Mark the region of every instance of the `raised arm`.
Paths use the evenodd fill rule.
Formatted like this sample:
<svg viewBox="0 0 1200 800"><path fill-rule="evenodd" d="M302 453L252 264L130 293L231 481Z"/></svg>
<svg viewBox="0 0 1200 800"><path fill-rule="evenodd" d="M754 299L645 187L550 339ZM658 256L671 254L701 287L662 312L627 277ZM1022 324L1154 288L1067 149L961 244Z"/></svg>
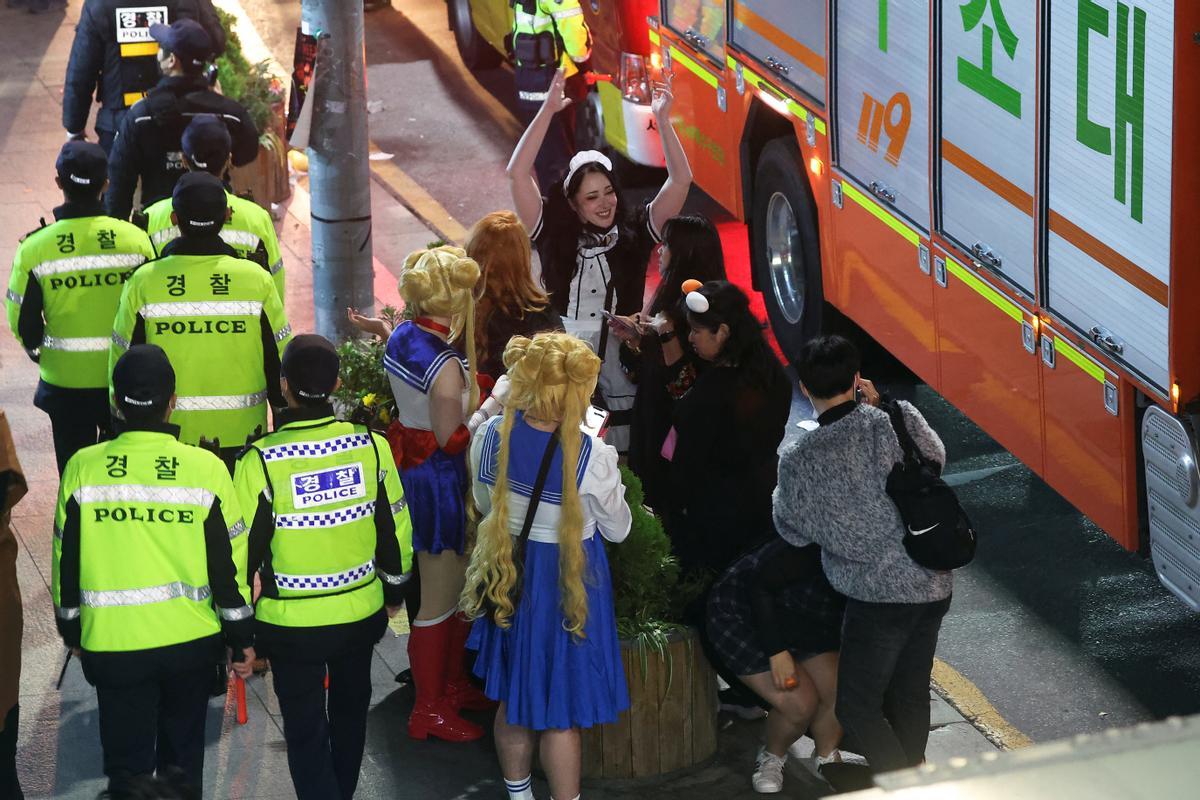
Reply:
<svg viewBox="0 0 1200 800"><path fill-rule="evenodd" d="M655 94L652 107L663 148L668 174L667 179L650 205L650 218L655 231L661 231L667 220L679 214L686 200L692 181L692 172L681 142L670 121L670 112L673 102L673 96L668 86Z"/></svg>
<svg viewBox="0 0 1200 800"><path fill-rule="evenodd" d="M561 68L556 71L541 107L519 141L506 168L511 193L517 215L527 231L532 231L540 219L542 208L542 192L537 183L534 172L535 161L554 115L569 106L572 100L564 95L565 77Z"/></svg>

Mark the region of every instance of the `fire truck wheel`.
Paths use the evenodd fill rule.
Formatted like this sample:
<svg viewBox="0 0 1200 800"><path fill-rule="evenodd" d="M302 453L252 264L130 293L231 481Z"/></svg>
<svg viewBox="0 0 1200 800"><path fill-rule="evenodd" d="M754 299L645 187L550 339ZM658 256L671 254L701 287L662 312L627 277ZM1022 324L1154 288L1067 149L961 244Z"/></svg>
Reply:
<svg viewBox="0 0 1200 800"><path fill-rule="evenodd" d="M471 15L470 0L449 0L448 5L449 26L454 33L456 46L464 65L471 70L489 69L499 66L502 55L486 41L475 26Z"/></svg>
<svg viewBox="0 0 1200 800"><path fill-rule="evenodd" d="M820 331L823 301L818 232L813 200L800 153L795 142L789 138L772 140L763 149L755 174L751 231L751 251L757 286L763 295L773 333L787 358L792 361L798 356L801 346Z"/></svg>

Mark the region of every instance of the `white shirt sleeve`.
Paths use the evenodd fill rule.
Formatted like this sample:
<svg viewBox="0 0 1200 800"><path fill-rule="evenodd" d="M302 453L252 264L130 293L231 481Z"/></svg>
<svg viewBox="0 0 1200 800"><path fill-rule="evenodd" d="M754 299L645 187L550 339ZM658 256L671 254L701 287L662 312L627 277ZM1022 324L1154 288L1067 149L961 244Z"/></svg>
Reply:
<svg viewBox="0 0 1200 800"><path fill-rule="evenodd" d="M472 496L481 518L491 511L491 487L479 480L481 454L486 433L495 425L499 423L501 417L497 416L490 419L477 429L472 439L469 451L469 464L472 492Z"/></svg>
<svg viewBox="0 0 1200 800"><path fill-rule="evenodd" d="M611 542L621 542L628 536L633 517L625 498L625 491L618 465L618 455L616 449L593 436L591 453L580 488L580 494L585 518L595 519L601 535Z"/></svg>

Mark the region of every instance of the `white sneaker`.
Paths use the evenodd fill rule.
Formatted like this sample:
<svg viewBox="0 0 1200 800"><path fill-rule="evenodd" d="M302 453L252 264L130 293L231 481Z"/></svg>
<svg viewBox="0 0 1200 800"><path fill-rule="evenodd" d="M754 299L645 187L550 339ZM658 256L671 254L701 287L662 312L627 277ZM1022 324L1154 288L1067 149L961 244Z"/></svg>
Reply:
<svg viewBox="0 0 1200 800"><path fill-rule="evenodd" d="M840 751L836 748L827 756L819 756L814 752L811 758L807 758L801 759L801 764L812 774L819 779L824 779L821 773L821 769L824 765L832 763L842 763L843 759Z"/></svg>
<svg viewBox="0 0 1200 800"><path fill-rule="evenodd" d="M773 755L760 747L756 761L756 767L752 779L752 784L755 791L759 793L777 793L781 791L783 786L783 773L787 758Z"/></svg>

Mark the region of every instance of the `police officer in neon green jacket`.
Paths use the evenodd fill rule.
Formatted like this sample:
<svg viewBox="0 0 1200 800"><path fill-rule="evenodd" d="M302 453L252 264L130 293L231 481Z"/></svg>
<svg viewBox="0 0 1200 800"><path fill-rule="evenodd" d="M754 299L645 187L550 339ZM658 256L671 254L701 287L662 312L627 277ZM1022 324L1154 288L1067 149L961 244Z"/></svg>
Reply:
<svg viewBox="0 0 1200 800"><path fill-rule="evenodd" d="M55 520L51 590L58 629L68 647L80 649L84 674L97 691L104 770L115 797L129 779L176 766L199 794L203 767L205 717L215 664L226 660L223 643L231 648L235 671L248 675L253 657L253 617L246 569L247 531L229 474L216 455L176 440L178 429L165 422L175 398L173 368L160 348L144 345L132 347L116 364L113 379L115 403L124 416L124 431L114 439L85 448L72 457L62 478Z"/></svg>
<svg viewBox="0 0 1200 800"><path fill-rule="evenodd" d="M591 36L579 0L512 0L514 15L512 38L518 113L523 123L529 126L545 99L556 70L561 67L567 80L565 94L578 103L586 96L588 89L581 70L591 56ZM535 162L539 185L544 193L563 176L575 147L573 112L552 119Z"/></svg>
<svg viewBox="0 0 1200 800"><path fill-rule="evenodd" d="M40 378L33 403L49 415L60 476L72 453L109 436L108 371L108 343L123 285L137 267L155 256L146 234L131 224L103 215L100 197L106 183L107 162L103 150L95 144L75 140L64 144L56 163L58 186L63 190L64 203L54 209L56 221L29 234L17 248L6 296L8 326L32 358L39 362Z"/></svg>
<svg viewBox="0 0 1200 800"><path fill-rule="evenodd" d="M412 562L411 525L399 476L387 440L363 426L337 420L329 400L338 383L339 358L331 343L318 335L299 335L287 346L282 363L282 387L289 407L277 417L276 431L252 443L239 458L233 482L250 521L249 568L260 572L263 590L256 607L256 638L260 651L269 658L284 724L290 770L299 800L353 797L361 764L371 692L370 667L374 645L384 633L387 618L398 610ZM329 675L328 698L323 685Z"/></svg>
<svg viewBox="0 0 1200 800"><path fill-rule="evenodd" d="M277 408L285 404L279 390L279 357L292 333L270 276L259 266L238 257L218 236L228 214L225 189L217 178L205 172L190 172L177 182L173 196L173 217L183 235L165 246L161 257L136 272L126 285L112 330L111 363L131 344L146 342L161 345L177 369L179 397L171 421L181 427L180 440L189 444L215 443L229 468L246 442L266 430L268 397Z"/></svg>
<svg viewBox="0 0 1200 800"><path fill-rule="evenodd" d="M237 196L227 190L226 195L230 217L220 231L221 239L236 251L240 257L253 261L271 273L281 300L286 304L285 281L281 251L274 224L268 211L254 202ZM222 180L230 170L232 140L227 125L215 114L197 114L182 135L182 150L185 164L189 170L207 172ZM172 198L164 198L146 208L147 230L156 249L160 254L166 245L180 236L179 228L171 220Z"/></svg>

